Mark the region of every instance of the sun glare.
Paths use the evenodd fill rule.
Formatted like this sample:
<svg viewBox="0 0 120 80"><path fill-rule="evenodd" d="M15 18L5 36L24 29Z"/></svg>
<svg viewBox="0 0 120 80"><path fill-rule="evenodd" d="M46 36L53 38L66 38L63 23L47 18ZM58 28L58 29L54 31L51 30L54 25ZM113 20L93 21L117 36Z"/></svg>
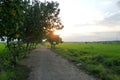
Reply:
<svg viewBox="0 0 120 80"><path fill-rule="evenodd" d="M60 30L57 30L53 33L56 35L60 35L61 34Z"/></svg>
<svg viewBox="0 0 120 80"><path fill-rule="evenodd" d="M68 34L72 32L70 30L66 30L62 29L64 30L57 30L53 33L56 35L60 35L58 36L62 37L70 35ZM70 32L69 33L69 31L70 31Z"/></svg>

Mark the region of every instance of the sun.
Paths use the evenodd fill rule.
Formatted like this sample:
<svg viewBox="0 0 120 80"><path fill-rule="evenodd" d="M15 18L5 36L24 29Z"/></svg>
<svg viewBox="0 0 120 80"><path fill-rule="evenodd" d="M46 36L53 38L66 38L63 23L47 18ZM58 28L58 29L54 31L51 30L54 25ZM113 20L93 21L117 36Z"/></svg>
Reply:
<svg viewBox="0 0 120 80"><path fill-rule="evenodd" d="M61 34L61 30L55 30L54 33L56 35L60 35Z"/></svg>
<svg viewBox="0 0 120 80"><path fill-rule="evenodd" d="M66 27L61 30L55 30L54 33L55 35L59 35L61 37L72 36L72 35L74 32L72 31L76 29L72 28L68 27L70 28Z"/></svg>
<svg viewBox="0 0 120 80"><path fill-rule="evenodd" d="M63 37L69 34L67 30L55 30L54 33L56 35L60 35L58 36Z"/></svg>

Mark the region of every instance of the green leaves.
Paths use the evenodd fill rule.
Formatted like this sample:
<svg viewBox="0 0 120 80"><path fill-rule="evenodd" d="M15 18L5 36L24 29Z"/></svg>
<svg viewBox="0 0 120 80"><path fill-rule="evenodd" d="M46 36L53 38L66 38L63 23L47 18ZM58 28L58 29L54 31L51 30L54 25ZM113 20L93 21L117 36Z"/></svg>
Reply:
<svg viewBox="0 0 120 80"><path fill-rule="evenodd" d="M24 38L29 38L31 37L31 40L29 39L30 43L32 41L33 42L38 41L36 42L43 40L41 39L47 38L47 36L50 32L52 30L56 29L60 29L64 28L60 26L63 24L61 23L59 18L58 16L60 9L58 7L58 3L56 2L40 2L36 0L35 0L32 5L28 6L27 11L25 14L24 27L25 31L24 29Z"/></svg>
<svg viewBox="0 0 120 80"><path fill-rule="evenodd" d="M41 2L37 0L34 0L32 4L31 5L29 0L23 0L25 1L19 0L1 0L0 3L0 35L1 37L4 36L11 38L10 41L11 39L22 38L20 39L25 40L25 38L31 37L33 41L40 40L38 39L43 40L41 39L46 38L46 36L49 32L50 30L57 29L62 29L63 27L62 23L61 22L59 17L58 17L60 10L58 7L60 5L56 2ZM17 35L16 37L16 34L19 34L19 36Z"/></svg>
<svg viewBox="0 0 120 80"><path fill-rule="evenodd" d="M0 12L0 20L1 18L0 25L0 29L1 31L0 32L1 36L6 36L11 38L12 39L13 38L14 40L16 32L21 32L19 31L20 27L22 27L21 23L23 20L23 9L22 11L23 7L22 2L24 1L20 0L10 0L4 1L6 0L1 0L0 9L1 9Z"/></svg>

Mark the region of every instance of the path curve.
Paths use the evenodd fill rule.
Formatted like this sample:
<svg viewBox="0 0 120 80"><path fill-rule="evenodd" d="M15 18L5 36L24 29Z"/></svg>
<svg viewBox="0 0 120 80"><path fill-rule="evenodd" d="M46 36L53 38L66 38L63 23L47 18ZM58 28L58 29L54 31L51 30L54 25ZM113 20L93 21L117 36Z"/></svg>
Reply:
<svg viewBox="0 0 120 80"><path fill-rule="evenodd" d="M48 49L44 47L41 48L37 49L36 49L32 51L31 52L31 53L28 58L27 58L23 60L22 59L22 64L25 65L31 69L31 72L30 72L28 80L96 80L95 78L91 76L86 74L84 71L77 69L78 68L71 63L65 59L55 53Z"/></svg>

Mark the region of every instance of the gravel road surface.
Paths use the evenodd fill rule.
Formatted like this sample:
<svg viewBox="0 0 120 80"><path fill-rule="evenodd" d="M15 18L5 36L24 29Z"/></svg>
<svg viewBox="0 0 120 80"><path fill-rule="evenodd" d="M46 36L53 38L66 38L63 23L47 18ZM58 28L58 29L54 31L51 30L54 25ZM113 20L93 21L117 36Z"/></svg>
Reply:
<svg viewBox="0 0 120 80"><path fill-rule="evenodd" d="M49 49L45 48L47 47L41 47L43 48L36 49L32 51L31 52L28 58L27 58L23 60L22 59L22 64L25 65L31 69L31 71L29 75L28 80L98 80L94 78L94 77L87 74L82 70L78 69L77 67L67 60L53 52Z"/></svg>

